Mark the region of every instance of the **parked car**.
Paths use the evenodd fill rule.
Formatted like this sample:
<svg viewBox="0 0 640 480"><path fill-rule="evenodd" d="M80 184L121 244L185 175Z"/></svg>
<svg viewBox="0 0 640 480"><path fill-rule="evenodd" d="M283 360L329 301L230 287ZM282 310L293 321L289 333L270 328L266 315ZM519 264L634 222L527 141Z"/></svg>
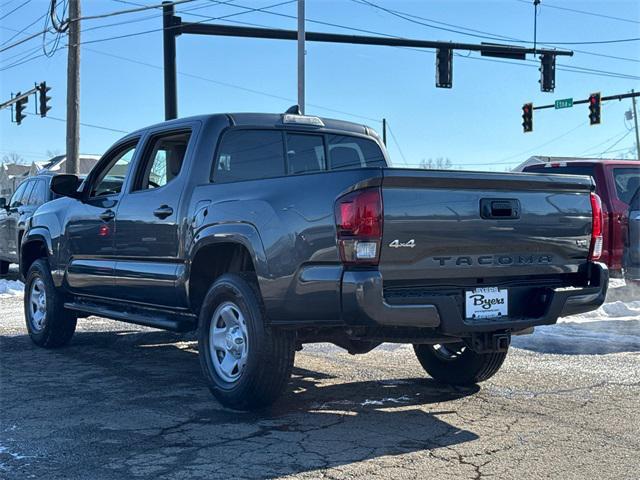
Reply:
<svg viewBox="0 0 640 480"><path fill-rule="evenodd" d="M53 199L54 195L49 188L51 179L53 175L49 173L29 177L20 184L10 199L0 198L0 274L7 274L10 264L19 262L21 240L28 220L39 206Z"/></svg>
<svg viewBox="0 0 640 480"><path fill-rule="evenodd" d="M607 264L612 275L622 276L623 269L628 267L625 263L625 245L630 238L628 229L629 223L628 211L631 199L640 185L640 161L618 160L573 160L575 161L550 162L525 166L523 171L532 172L580 175L588 175L595 181L596 191L602 201L604 221L603 232L603 245L601 261ZM637 236L633 241L638 242Z"/></svg>
<svg viewBox="0 0 640 480"><path fill-rule="evenodd" d="M628 216L629 221L628 240L626 244L625 257L625 278L629 281L636 282L640 282L640 186L630 201Z"/></svg>
<svg viewBox="0 0 640 480"><path fill-rule="evenodd" d="M170 121L134 132L113 145L84 181L67 174L53 178L52 190L63 197L39 207L22 241L21 268L26 277L24 309L29 336L38 346L55 347L68 343L74 333L77 316L94 315L176 331L197 330L201 365L211 391L225 407L248 410L272 403L289 381L296 349L309 342L332 342L354 354L368 352L383 342L413 343L418 360L432 377L451 384L472 384L493 377L505 360L512 334L530 331L532 326L554 324L559 316L594 310L604 302L608 279L607 267L597 261L601 239L601 206L589 177L391 169L384 146L373 130L356 123L291 114L216 114Z"/></svg>

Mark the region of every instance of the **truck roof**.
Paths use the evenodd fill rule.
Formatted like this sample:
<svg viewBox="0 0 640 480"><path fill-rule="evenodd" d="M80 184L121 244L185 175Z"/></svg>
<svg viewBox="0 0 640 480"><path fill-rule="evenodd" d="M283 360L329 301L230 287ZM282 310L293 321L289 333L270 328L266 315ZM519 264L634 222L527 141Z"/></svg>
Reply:
<svg viewBox="0 0 640 480"><path fill-rule="evenodd" d="M257 113L244 112L240 113L224 113L206 114L176 119L163 122L137 130L142 131L158 126L195 120L203 122L218 121L222 120L231 121L234 125L243 126L268 127L283 126L282 122L284 113ZM323 123L325 127L312 127L314 131L333 130L341 131L363 135L378 135L375 131L366 125L312 115L307 115L319 118Z"/></svg>

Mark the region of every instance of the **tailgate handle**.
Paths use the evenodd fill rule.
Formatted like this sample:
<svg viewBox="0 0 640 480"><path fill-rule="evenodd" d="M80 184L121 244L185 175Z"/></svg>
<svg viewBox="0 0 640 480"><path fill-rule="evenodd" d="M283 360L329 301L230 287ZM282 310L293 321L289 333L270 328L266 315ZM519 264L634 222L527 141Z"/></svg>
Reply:
<svg viewBox="0 0 640 480"><path fill-rule="evenodd" d="M487 198L485 199L481 199L480 204L480 213L482 218L489 219L515 219L520 218L520 202L516 199L503 199Z"/></svg>

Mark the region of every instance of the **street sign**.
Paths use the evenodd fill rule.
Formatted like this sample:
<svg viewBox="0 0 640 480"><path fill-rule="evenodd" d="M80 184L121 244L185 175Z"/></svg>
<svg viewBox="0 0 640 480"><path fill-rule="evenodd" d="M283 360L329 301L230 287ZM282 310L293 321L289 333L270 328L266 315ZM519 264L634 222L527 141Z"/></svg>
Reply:
<svg viewBox="0 0 640 480"><path fill-rule="evenodd" d="M569 108L573 107L573 98L566 98L564 99L560 99L555 101L555 109Z"/></svg>

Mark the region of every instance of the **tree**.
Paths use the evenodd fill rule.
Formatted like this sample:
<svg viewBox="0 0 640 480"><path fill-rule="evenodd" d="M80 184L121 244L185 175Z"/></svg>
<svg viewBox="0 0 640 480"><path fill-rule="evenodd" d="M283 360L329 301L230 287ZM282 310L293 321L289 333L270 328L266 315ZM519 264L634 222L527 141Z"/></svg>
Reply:
<svg viewBox="0 0 640 480"><path fill-rule="evenodd" d="M5 154L2 158L2 163L8 164L23 163L24 163L23 158L22 156L15 152L11 152L7 154Z"/></svg>
<svg viewBox="0 0 640 480"><path fill-rule="evenodd" d="M47 149L45 153L46 158L50 159L58 156L61 155L61 151L58 149Z"/></svg>
<svg viewBox="0 0 640 480"><path fill-rule="evenodd" d="M440 170L451 169L453 168L453 164L449 158L439 157L435 159L430 158L428 159L422 159L420 163L420 168L427 169L436 169Z"/></svg>

